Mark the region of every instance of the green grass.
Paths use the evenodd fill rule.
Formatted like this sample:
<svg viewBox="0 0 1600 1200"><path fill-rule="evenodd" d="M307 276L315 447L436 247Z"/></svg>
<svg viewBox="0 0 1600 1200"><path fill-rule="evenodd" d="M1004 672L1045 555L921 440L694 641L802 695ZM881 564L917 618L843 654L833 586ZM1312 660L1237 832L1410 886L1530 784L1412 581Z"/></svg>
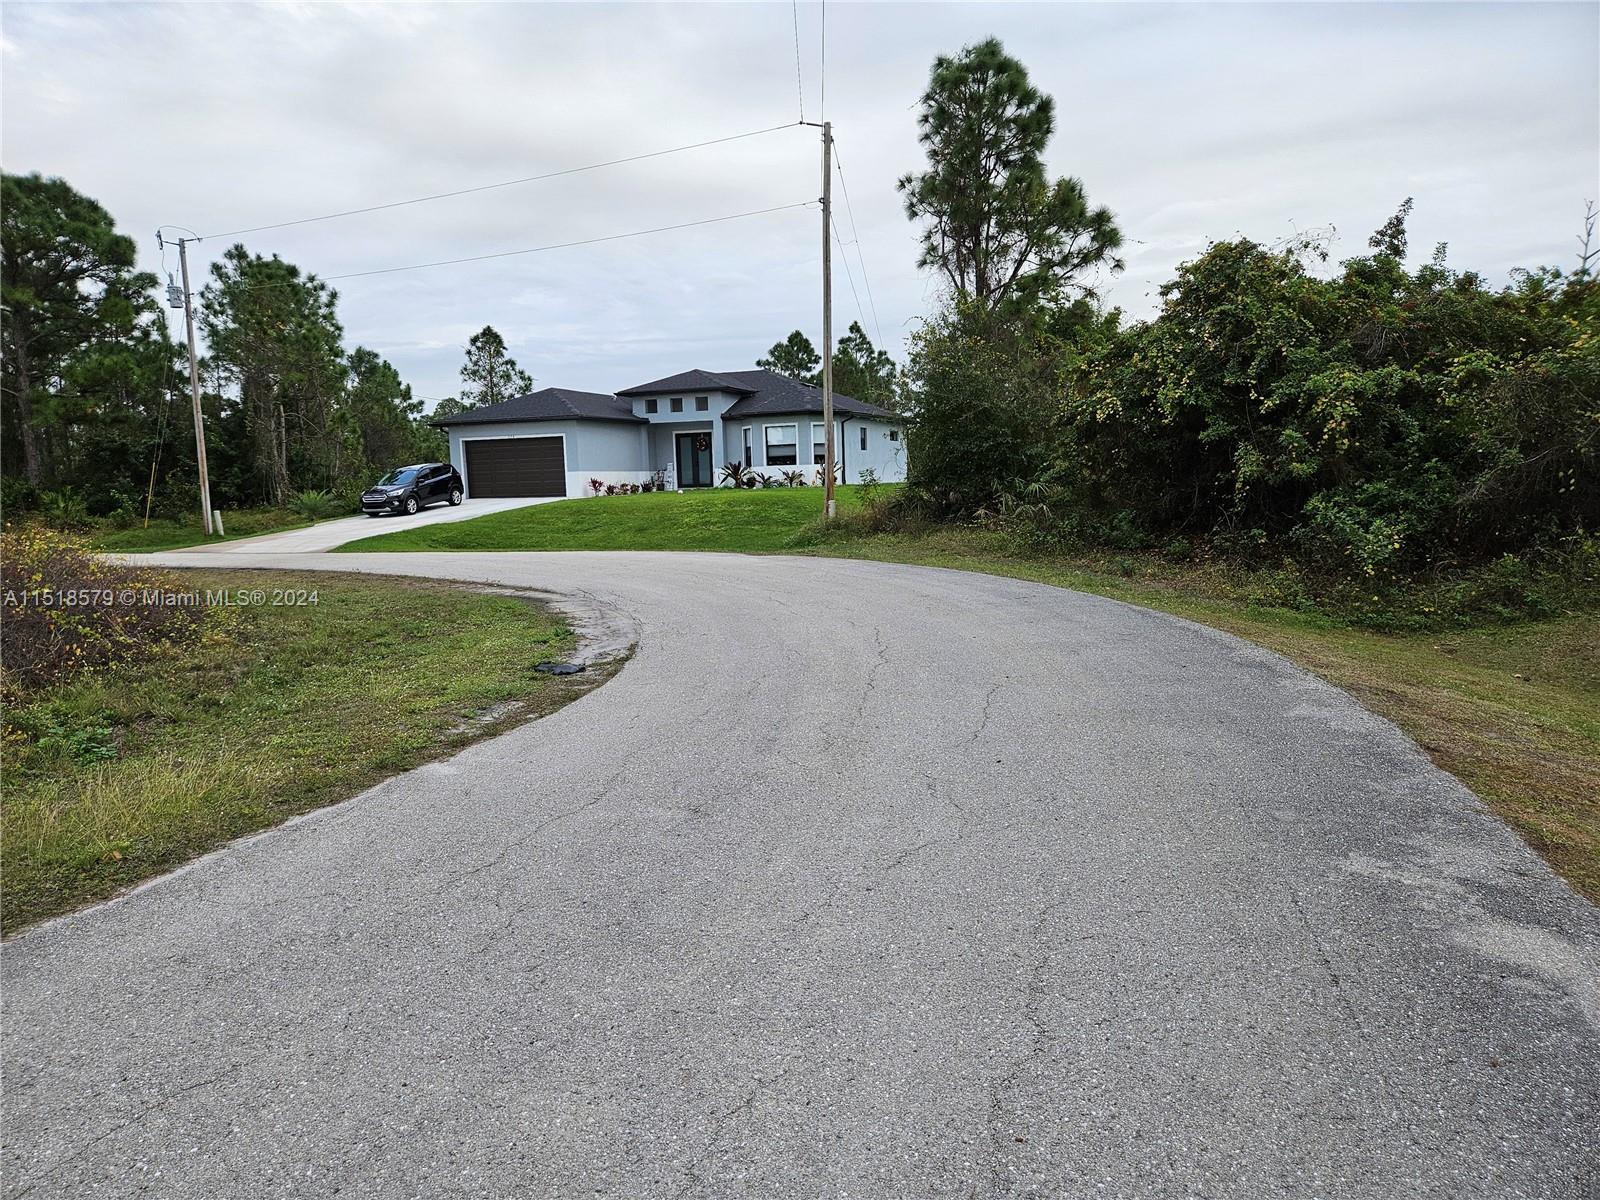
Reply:
<svg viewBox="0 0 1600 1200"><path fill-rule="evenodd" d="M979 529L935 526L913 533L863 533L847 520L842 530L823 533L815 524L821 493L808 489L738 492L727 490L576 500L371 538L341 548L347 550L685 550L799 553L904 562L1005 575L1105 595L1218 627L1265 646L1346 690L1409 733L1440 766L1461 778L1583 893L1600 902L1600 614L1584 610L1556 620L1446 632L1382 633L1323 613L1280 607L1269 578L1216 563L1173 563L1147 553L1033 557L1018 553L1006 537ZM839 489L842 509L860 506L856 489Z"/></svg>
<svg viewBox="0 0 1600 1200"><path fill-rule="evenodd" d="M288 510L268 508L227 511L223 512L224 538L206 536L198 517L175 519L169 518L153 519L147 527L140 525L124 528L101 527L88 535L93 548L108 552L154 552L187 548L212 542L257 536L261 534L308 526L315 522Z"/></svg>
<svg viewBox="0 0 1600 1200"><path fill-rule="evenodd" d="M418 527L362 539L337 548L342 551L646 550L749 552L782 551L820 517L824 493L816 486L746 490L723 488L578 499L500 512L462 522ZM859 489L853 485L836 488L839 508L846 510L859 506Z"/></svg>
<svg viewBox="0 0 1600 1200"><path fill-rule="evenodd" d="M571 652L575 637L558 616L526 600L439 583L341 575L186 571L173 573L185 587L307 589L318 594L316 606L230 608L201 643L80 680L12 706L7 713L0 850L5 882L0 917L6 931L108 895L235 838L353 794L379 780L566 702L608 675L600 670L563 680L533 673L535 663Z"/></svg>

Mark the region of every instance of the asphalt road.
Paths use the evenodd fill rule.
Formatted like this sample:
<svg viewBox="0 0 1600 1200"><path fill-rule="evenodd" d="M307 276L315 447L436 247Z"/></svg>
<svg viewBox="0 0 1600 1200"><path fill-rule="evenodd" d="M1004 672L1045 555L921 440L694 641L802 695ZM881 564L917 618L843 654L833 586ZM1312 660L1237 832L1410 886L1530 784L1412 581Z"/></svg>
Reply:
<svg viewBox="0 0 1600 1200"><path fill-rule="evenodd" d="M1102 599L1006 579L858 562L651 554L231 556L228 563L448 575L556 589L637 623L639 653L617 678L566 709L101 906L35 930L4 947L5 1196L812 1197L1593 1197L1600 1193L1600 918L1394 728L1276 657L1219 633Z"/></svg>

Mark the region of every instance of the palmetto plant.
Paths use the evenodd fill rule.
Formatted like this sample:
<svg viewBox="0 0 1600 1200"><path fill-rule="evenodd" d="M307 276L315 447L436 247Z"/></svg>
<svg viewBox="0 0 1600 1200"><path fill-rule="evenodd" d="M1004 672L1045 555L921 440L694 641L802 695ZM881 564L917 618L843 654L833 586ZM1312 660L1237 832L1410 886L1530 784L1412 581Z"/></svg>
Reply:
<svg viewBox="0 0 1600 1200"><path fill-rule="evenodd" d="M322 519L335 515L341 511L342 507L337 497L327 490L321 489L308 489L297 492L289 501L289 508L298 514L313 520Z"/></svg>
<svg viewBox="0 0 1600 1200"><path fill-rule="evenodd" d="M796 469L793 469L782 472L782 480L785 485L789 487L806 486L807 481L804 473Z"/></svg>
<svg viewBox="0 0 1600 1200"><path fill-rule="evenodd" d="M721 472L721 481L736 488L754 488L758 482L757 474L738 460L727 462Z"/></svg>

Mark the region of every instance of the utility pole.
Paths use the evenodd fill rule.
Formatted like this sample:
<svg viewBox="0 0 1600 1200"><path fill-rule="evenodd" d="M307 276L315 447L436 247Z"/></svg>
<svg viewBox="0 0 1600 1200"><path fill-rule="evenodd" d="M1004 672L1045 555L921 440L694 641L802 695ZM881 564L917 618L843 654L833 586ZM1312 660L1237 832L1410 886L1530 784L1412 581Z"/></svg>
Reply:
<svg viewBox="0 0 1600 1200"><path fill-rule="evenodd" d="M209 536L213 531L213 524L200 387L198 373L192 297L186 247L191 238L180 238L178 242L186 323L188 356L203 524L205 533Z"/></svg>
<svg viewBox="0 0 1600 1200"><path fill-rule="evenodd" d="M831 522L836 516L835 481L835 436L833 395L832 344L831 203L831 122L823 121L822 126L822 271L823 411L825 430L824 488L825 506L825 520Z"/></svg>

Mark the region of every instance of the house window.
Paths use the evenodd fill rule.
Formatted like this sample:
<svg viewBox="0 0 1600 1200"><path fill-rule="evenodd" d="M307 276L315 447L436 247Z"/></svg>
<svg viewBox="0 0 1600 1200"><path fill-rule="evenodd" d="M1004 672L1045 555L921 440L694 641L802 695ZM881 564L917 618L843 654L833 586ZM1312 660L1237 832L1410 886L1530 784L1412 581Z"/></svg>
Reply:
<svg viewBox="0 0 1600 1200"><path fill-rule="evenodd" d="M765 451L765 461L767 466L793 466L797 464L797 426L793 424L787 425L768 425L764 427Z"/></svg>
<svg viewBox="0 0 1600 1200"><path fill-rule="evenodd" d="M683 397L674 397L669 400L670 406L670 411L674 413L679 413L683 412Z"/></svg>
<svg viewBox="0 0 1600 1200"><path fill-rule="evenodd" d="M701 412L708 411L709 403L709 396L695 396L695 410Z"/></svg>
<svg viewBox="0 0 1600 1200"><path fill-rule="evenodd" d="M745 467L749 468L753 467L753 439L751 426L742 427L743 449L743 462Z"/></svg>
<svg viewBox="0 0 1600 1200"><path fill-rule="evenodd" d="M866 426L862 425L859 430L859 444L862 451L868 450L868 431Z"/></svg>
<svg viewBox="0 0 1600 1200"><path fill-rule="evenodd" d="M659 410L658 400L654 398L649 398L644 401L644 410L646 414L657 414Z"/></svg>
<svg viewBox="0 0 1600 1200"><path fill-rule="evenodd" d="M824 425L820 423L812 423L813 461L815 465L825 465L826 457L826 446L823 433Z"/></svg>
<svg viewBox="0 0 1600 1200"><path fill-rule="evenodd" d="M888 434L890 442L898 442L900 438L900 431L897 429L891 429Z"/></svg>

